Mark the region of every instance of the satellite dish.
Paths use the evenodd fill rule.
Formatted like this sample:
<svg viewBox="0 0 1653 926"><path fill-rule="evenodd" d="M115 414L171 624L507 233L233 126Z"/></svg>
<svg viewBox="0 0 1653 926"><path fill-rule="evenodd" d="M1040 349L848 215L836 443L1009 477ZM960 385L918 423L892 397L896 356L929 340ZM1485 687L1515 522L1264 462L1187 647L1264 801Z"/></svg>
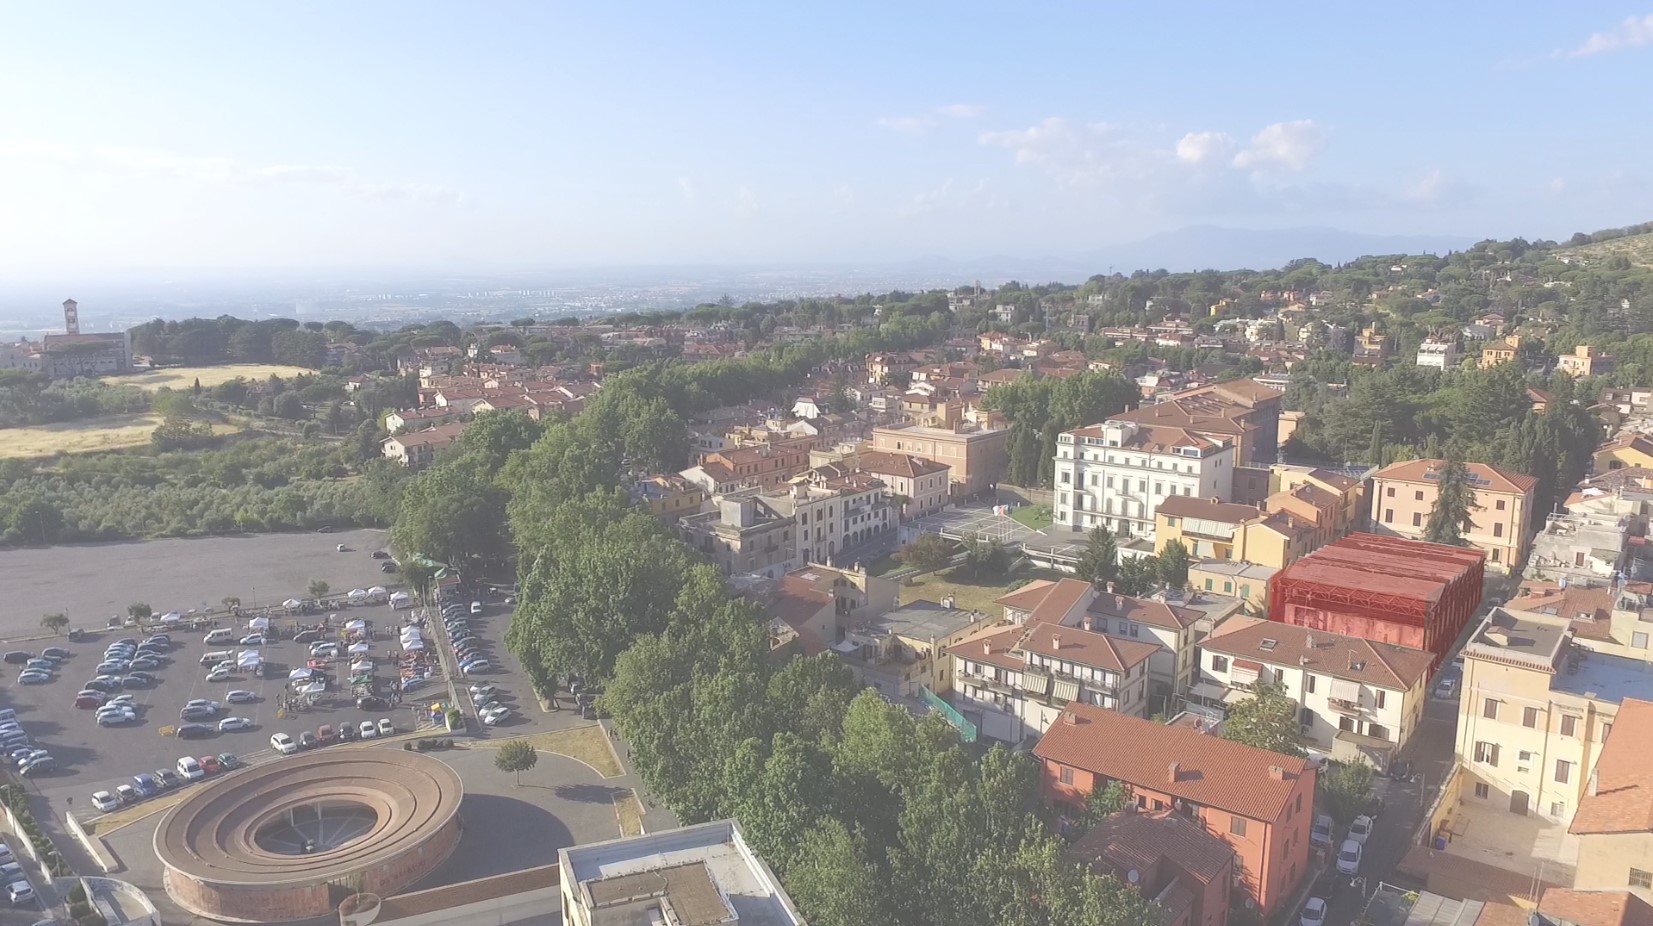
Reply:
<svg viewBox="0 0 1653 926"><path fill-rule="evenodd" d="M1128 870L1126 877L1129 884L1138 884L1141 879L1141 873L1137 868L1132 868Z"/></svg>

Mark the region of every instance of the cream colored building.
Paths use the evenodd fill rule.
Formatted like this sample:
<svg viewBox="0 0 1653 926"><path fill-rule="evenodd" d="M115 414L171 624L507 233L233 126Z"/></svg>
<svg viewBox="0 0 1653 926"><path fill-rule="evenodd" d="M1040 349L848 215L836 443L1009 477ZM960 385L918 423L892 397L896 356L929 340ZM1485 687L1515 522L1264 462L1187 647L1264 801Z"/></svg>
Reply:
<svg viewBox="0 0 1653 926"><path fill-rule="evenodd" d="M1466 462L1476 507L1471 510L1471 528L1463 538L1471 545L1487 553L1487 570L1506 574L1521 563L1528 550L1531 534L1536 479L1532 476L1505 471L1487 464ZM1395 463L1373 473L1371 499L1371 533L1422 540L1437 496L1441 460L1414 460Z"/></svg>
<svg viewBox="0 0 1653 926"><path fill-rule="evenodd" d="M1173 496L1224 499L1232 496L1234 468L1238 458L1231 438L1206 436L1184 428L1143 425L1131 420L1115 419L1060 434L1055 461L1055 522L1063 528L1082 534L1100 525L1122 535L1151 536L1159 503Z"/></svg>
<svg viewBox="0 0 1653 926"><path fill-rule="evenodd" d="M954 499L977 495L1003 479L1008 465L1008 428L990 428L977 425L958 424L952 428L928 427L904 423L873 429L871 450L882 452L908 454L946 465Z"/></svg>
<svg viewBox="0 0 1653 926"><path fill-rule="evenodd" d="M1198 697L1227 704L1250 697L1247 687L1258 682L1277 684L1299 707L1299 723L1303 741L1339 760L1366 761L1381 770L1407 744L1424 715L1432 653L1255 618L1233 617L1223 622L1200 646Z"/></svg>
<svg viewBox="0 0 1653 926"><path fill-rule="evenodd" d="M1653 702L1627 697L1620 706L1614 726L1616 732L1603 747L1594 771L1587 779L1583 797L1568 832L1577 840L1578 850L1573 887L1588 890L1628 890L1645 901L1653 902Z"/></svg>

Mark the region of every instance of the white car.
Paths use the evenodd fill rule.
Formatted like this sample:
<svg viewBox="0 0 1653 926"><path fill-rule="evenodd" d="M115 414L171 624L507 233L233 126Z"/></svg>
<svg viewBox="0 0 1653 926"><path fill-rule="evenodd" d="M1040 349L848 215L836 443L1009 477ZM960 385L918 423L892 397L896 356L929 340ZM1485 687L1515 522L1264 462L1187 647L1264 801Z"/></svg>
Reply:
<svg viewBox="0 0 1653 926"><path fill-rule="evenodd" d="M206 772L197 759L188 755L177 760L176 769L179 775L187 781L200 780L206 776Z"/></svg>
<svg viewBox="0 0 1653 926"><path fill-rule="evenodd" d="M378 737L378 730L373 721L363 720L359 726L359 738L364 740Z"/></svg>
<svg viewBox="0 0 1653 926"><path fill-rule="evenodd" d="M1316 897L1310 897L1304 904L1299 917L1300 926L1323 926L1325 919L1327 907L1326 901L1322 898Z"/></svg>
<svg viewBox="0 0 1653 926"><path fill-rule="evenodd" d="M1352 876L1358 875L1363 853L1362 844L1352 839L1347 839L1343 843L1336 857L1336 868L1339 873Z"/></svg>
<svg viewBox="0 0 1653 926"><path fill-rule="evenodd" d="M217 666L208 673L204 679L208 682L222 682L227 681L232 677L233 673L232 667L229 664L225 663Z"/></svg>
<svg viewBox="0 0 1653 926"><path fill-rule="evenodd" d="M1365 815L1360 815L1355 818L1351 825L1347 835L1348 839L1364 845L1370 836L1374 825L1372 817Z"/></svg>
<svg viewBox="0 0 1653 926"><path fill-rule="evenodd" d="M483 724L489 726L494 726L510 716L511 711L509 707L504 705L499 705L483 713L480 718Z"/></svg>
<svg viewBox="0 0 1653 926"><path fill-rule="evenodd" d="M340 651L340 647L338 643L330 642L319 642L311 645L310 650L310 654L312 658L333 658L338 656Z"/></svg>
<svg viewBox="0 0 1653 926"><path fill-rule="evenodd" d="M242 717L231 717L223 719L219 723L218 728L220 732L231 732L250 729L254 726L250 719Z"/></svg>
<svg viewBox="0 0 1653 926"><path fill-rule="evenodd" d="M293 737L286 733L276 733L271 736L270 741L272 748L282 755L288 755L297 753L300 747Z"/></svg>
<svg viewBox="0 0 1653 926"><path fill-rule="evenodd" d="M377 722L377 730L379 735L385 737L392 736L395 732L395 728L391 719L387 718L380 718Z"/></svg>
<svg viewBox="0 0 1653 926"><path fill-rule="evenodd" d="M239 645L250 646L261 646L265 644L265 636L261 633L254 633L242 637L239 641Z"/></svg>
<svg viewBox="0 0 1653 926"><path fill-rule="evenodd" d="M110 812L120 807L120 802L112 792L105 790L95 791L91 798L94 808L101 812Z"/></svg>
<svg viewBox="0 0 1653 926"><path fill-rule="evenodd" d="M135 713L129 712L99 714L95 720L97 725L106 727L126 725L136 723L138 719Z"/></svg>
<svg viewBox="0 0 1653 926"><path fill-rule="evenodd" d="M247 690L230 690L226 696L226 700L230 703L249 703L258 700L258 696L255 692Z"/></svg>
<svg viewBox="0 0 1653 926"><path fill-rule="evenodd" d="M122 694L109 699L104 706L106 708L119 705L123 705L135 707L136 703L136 697L131 694Z"/></svg>
<svg viewBox="0 0 1653 926"><path fill-rule="evenodd" d="M7 892L10 903L15 907L34 902L35 898L35 893L31 885L25 880L20 879L7 885Z"/></svg>

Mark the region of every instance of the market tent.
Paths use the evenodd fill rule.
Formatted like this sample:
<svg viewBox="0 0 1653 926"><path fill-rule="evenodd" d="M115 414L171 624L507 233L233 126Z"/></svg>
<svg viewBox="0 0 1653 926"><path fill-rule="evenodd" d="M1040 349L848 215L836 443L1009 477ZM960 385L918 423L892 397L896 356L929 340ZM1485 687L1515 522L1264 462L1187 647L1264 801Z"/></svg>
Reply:
<svg viewBox="0 0 1653 926"><path fill-rule="evenodd" d="M353 655L364 654L370 651L370 645L364 642L354 644L349 647L349 653Z"/></svg>
<svg viewBox="0 0 1653 926"><path fill-rule="evenodd" d="M262 663L262 659L257 653L243 654L238 660L238 668L254 668Z"/></svg>
<svg viewBox="0 0 1653 926"><path fill-rule="evenodd" d="M368 593L366 589L356 588L348 592L348 597L351 599L359 599L367 597Z"/></svg>
<svg viewBox="0 0 1653 926"><path fill-rule="evenodd" d="M287 608L296 608L301 606L302 602L294 598L289 598L283 602L283 606Z"/></svg>
<svg viewBox="0 0 1653 926"><path fill-rule="evenodd" d="M365 620L359 619L355 619L345 623L345 629L349 631L360 631L366 629L366 624Z"/></svg>
<svg viewBox="0 0 1653 926"><path fill-rule="evenodd" d="M298 668L289 672L289 680L293 681L311 678L313 673L312 669L304 668Z"/></svg>
<svg viewBox="0 0 1653 926"><path fill-rule="evenodd" d="M260 616L249 620L248 626L249 630L262 631L270 628L270 620L266 617Z"/></svg>
<svg viewBox="0 0 1653 926"><path fill-rule="evenodd" d="M352 673L360 673L371 672L373 669L373 664L371 660L364 659L352 664L350 668Z"/></svg>
<svg viewBox="0 0 1653 926"><path fill-rule="evenodd" d="M373 586L368 590L371 595L379 596L387 594L388 590L382 586Z"/></svg>
<svg viewBox="0 0 1653 926"><path fill-rule="evenodd" d="M425 649L424 641L417 639L403 641L403 646L404 650L415 652L421 651Z"/></svg>

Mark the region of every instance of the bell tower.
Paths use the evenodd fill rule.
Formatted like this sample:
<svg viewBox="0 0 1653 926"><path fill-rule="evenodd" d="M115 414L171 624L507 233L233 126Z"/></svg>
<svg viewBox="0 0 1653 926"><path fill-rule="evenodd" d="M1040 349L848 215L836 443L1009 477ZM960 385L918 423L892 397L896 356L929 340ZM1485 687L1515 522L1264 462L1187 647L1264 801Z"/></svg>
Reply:
<svg viewBox="0 0 1653 926"><path fill-rule="evenodd" d="M74 299L68 299L63 302L63 308L66 333L72 335L79 334L78 305Z"/></svg>

